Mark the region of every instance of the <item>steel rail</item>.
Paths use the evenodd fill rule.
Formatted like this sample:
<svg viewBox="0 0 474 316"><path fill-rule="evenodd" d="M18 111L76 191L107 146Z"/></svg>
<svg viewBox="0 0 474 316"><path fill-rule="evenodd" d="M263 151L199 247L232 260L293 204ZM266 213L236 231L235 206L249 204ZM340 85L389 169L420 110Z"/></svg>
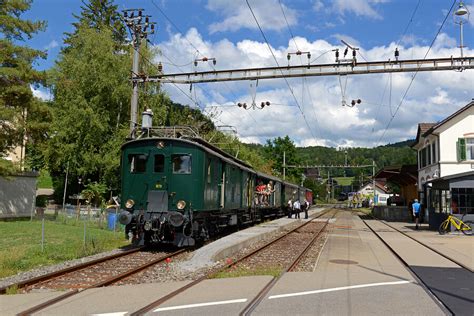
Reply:
<svg viewBox="0 0 474 316"><path fill-rule="evenodd" d="M283 276L287 272L291 271L298 265L300 261L306 254L313 245L317 239L325 229L329 223L329 222L337 213L336 211L331 218L328 218L324 225L313 237L306 246L300 253L294 261L285 269L283 271L278 277L274 277L271 281L266 284L263 289L259 292L239 314L240 316L244 316L250 315L265 297L268 293L274 286Z"/></svg>
<svg viewBox="0 0 474 316"><path fill-rule="evenodd" d="M273 67L249 68L205 71L199 72L176 73L166 74L133 76L131 81L138 82L155 82L185 84L211 82L238 81L245 80L267 79L318 76L355 75L385 73L410 72L439 71L446 71L450 70L461 71L469 69L474 69L474 57L450 57L446 58L417 59L405 60L396 60L365 62L359 62L353 59L347 60L341 60L337 63L325 64L315 64Z"/></svg>
<svg viewBox="0 0 474 316"><path fill-rule="evenodd" d="M17 314L19 316L23 316L30 315L46 308L53 305L58 302L89 289L106 286L116 282L125 278L129 276L137 273L147 268L163 261L170 257L173 257L186 251L186 249L181 249L181 250L165 256L155 259L140 266L127 271L120 274L94 284L83 289L76 289L68 292L58 297L52 299L30 308Z"/></svg>
<svg viewBox="0 0 474 316"><path fill-rule="evenodd" d="M0 288L0 294L5 294L8 289L14 287L19 289L39 283L59 276L68 273L73 272L78 270L114 259L128 255L139 251L143 249L143 247L140 247L132 249L119 253L115 254L105 257L92 260L88 262L83 263L63 269L32 278L27 280L11 284Z"/></svg>
<svg viewBox="0 0 474 316"><path fill-rule="evenodd" d="M441 256L450 261L458 265L471 272L472 273L474 272L471 268L457 260L450 257L446 255L432 247L420 241L404 232L381 220L374 217L377 220L384 224L400 233L409 238L422 245Z"/></svg>
<svg viewBox="0 0 474 316"><path fill-rule="evenodd" d="M433 300L445 313L447 312L454 316L455 314L448 306L444 304L438 296L433 292L431 290L428 286L422 279L410 266L387 242L369 225L367 224L366 220L362 219L364 223L379 239L400 262L405 266L412 276Z"/></svg>
<svg viewBox="0 0 474 316"><path fill-rule="evenodd" d="M277 241L285 237L289 234L311 223L311 220L302 224L291 230L286 234L268 242L257 249L248 254L243 256L235 261L224 266L217 271L211 272L187 284L182 287L177 289L149 304L134 312L129 315L132 316L136 316L143 315L164 303L170 299L182 293L186 290L198 284L207 279L211 278L219 273L224 270L228 269L258 252L266 248ZM312 216L312 220L320 217L328 213L331 210L327 210L313 217Z"/></svg>

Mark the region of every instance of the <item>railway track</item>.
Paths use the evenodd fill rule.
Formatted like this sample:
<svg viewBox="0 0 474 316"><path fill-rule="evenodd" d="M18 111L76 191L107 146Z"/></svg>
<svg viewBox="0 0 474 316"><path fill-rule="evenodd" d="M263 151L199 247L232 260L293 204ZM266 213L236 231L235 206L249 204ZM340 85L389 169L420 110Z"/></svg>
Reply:
<svg viewBox="0 0 474 316"><path fill-rule="evenodd" d="M462 315L470 307L472 313L472 304L474 304L472 293L472 282L474 281L472 269L429 246L383 221L374 218L370 221L362 219L364 223L369 229L404 265L415 279L435 302L446 312L455 315ZM433 264L425 266L417 262L412 262L408 251L401 251L400 246L395 242L397 237L394 238L393 232L398 234L398 243L400 243L400 237L408 239L411 244L412 249L418 256L425 257L425 261L436 262L444 262L446 267ZM373 221L383 224L384 229L376 228ZM388 237L388 234L392 234L392 236Z"/></svg>
<svg viewBox="0 0 474 316"><path fill-rule="evenodd" d="M30 315L54 304L88 289L110 285L140 272L154 265L161 263L186 251L186 248L173 252L146 253L139 248L128 252L104 258L82 265L59 271L42 277L31 284L22 286L27 291L37 288L63 289L66 288L70 290L62 295L35 306L18 314L19 315ZM30 283L33 281L30 280L23 283Z"/></svg>
<svg viewBox="0 0 474 316"><path fill-rule="evenodd" d="M213 271L202 277L195 280L157 300L138 310L131 314L132 316L143 315L174 297L182 293L188 289L200 283L205 280L213 277L222 272L242 263L274 246L277 243L286 243L285 239L290 238L289 235L296 234L302 235L299 231L309 225L316 224L311 221L307 221L290 231L286 234L261 246L248 254L222 267L216 271ZM258 304L283 274L295 268L320 235L328 224L330 218L328 218L323 225L319 224L319 230L312 234L311 238L307 238L305 243L298 239L298 244L302 244L305 246L295 252L298 254L284 264L283 265L282 272L279 277L273 278L251 302L247 306L244 310L244 313L251 312ZM337 211L329 210L312 218L313 220L319 218L333 211L333 217Z"/></svg>

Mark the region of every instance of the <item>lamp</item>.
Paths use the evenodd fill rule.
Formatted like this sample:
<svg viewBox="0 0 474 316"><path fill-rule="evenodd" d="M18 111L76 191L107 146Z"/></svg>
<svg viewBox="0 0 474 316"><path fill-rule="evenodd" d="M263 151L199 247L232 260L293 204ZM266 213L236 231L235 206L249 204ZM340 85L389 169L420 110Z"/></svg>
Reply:
<svg viewBox="0 0 474 316"><path fill-rule="evenodd" d="M464 5L463 1L460 1L458 8L454 13L453 15L454 21L455 24L459 24L460 26L460 46L461 58L463 58L463 46L464 48L463 41L463 24L465 24L469 19L470 12L469 11Z"/></svg>

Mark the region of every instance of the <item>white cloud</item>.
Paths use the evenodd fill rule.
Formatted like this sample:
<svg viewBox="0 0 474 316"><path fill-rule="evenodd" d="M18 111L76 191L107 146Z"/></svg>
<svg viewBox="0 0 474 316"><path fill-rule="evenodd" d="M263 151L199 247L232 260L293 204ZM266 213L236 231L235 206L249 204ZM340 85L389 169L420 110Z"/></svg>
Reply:
<svg viewBox="0 0 474 316"><path fill-rule="evenodd" d="M384 143L404 140L416 137L416 127L419 122L436 122L448 116L472 99L474 73L471 69L463 72L446 71L421 72L417 75L403 103L399 106L403 96L412 79L413 73L393 73L389 84L390 74L347 76L346 101L361 98L362 104L352 108L341 106L341 88L337 77L320 77L304 79L287 79L296 97L297 103L284 80L260 80L255 99L256 103L269 100L272 106L261 110L244 110L234 105L238 102L253 103L249 83L243 81L193 85L192 97L198 99L209 114L213 110L213 119L219 125L234 125L242 141L264 143L266 139L288 135L299 145L358 146L370 147ZM186 34L174 36L159 45L161 50L177 64L186 64L193 60L196 52L187 41L192 42L204 56L217 58L216 69L230 69L275 66L275 62L265 43L251 40L244 40L234 43L226 39L215 42L205 41L195 29L190 29ZM303 37L295 37L299 48L304 51L310 51L318 63L334 63L334 46L324 40L311 41ZM427 58L454 56L459 56L459 50L454 43L454 39L442 33ZM392 59L396 44L392 42L388 46L360 47L360 52L369 60L377 61ZM430 43L400 46L400 59L423 58ZM290 40L286 46L272 48L281 66L287 64L286 53L294 50L294 43ZM164 85L172 99L183 104L191 103L188 97L171 85ZM193 65L177 69L165 64L165 72L195 71ZM197 70L212 69L210 65L199 64ZM465 56L473 56L474 50L466 47ZM298 107L297 101L305 115L310 127L305 122ZM182 90L189 94L189 86L180 86ZM355 37L350 43L354 45L360 45ZM296 57L291 63L301 63ZM391 118L390 128L385 130ZM340 43L337 48L345 48Z"/></svg>
<svg viewBox="0 0 474 316"><path fill-rule="evenodd" d="M49 44L44 47L44 50L50 50L59 46L58 42L56 40L52 40Z"/></svg>
<svg viewBox="0 0 474 316"><path fill-rule="evenodd" d="M374 9L374 5L389 2L386 0L337 0L325 1L325 4L320 0L314 4L313 9L317 11L325 10L327 13L331 13L341 15L345 15L345 13L349 13L354 14L358 16L368 17L374 19L382 19L382 16Z"/></svg>
<svg viewBox="0 0 474 316"><path fill-rule="evenodd" d="M242 1L214 0L209 0L206 7L211 11L215 12L224 17L223 21L210 24L208 30L212 33L228 31L236 31L243 28L252 29L257 29L258 27L246 2ZM262 29L267 30L279 30L287 27L280 5L278 0L254 0L249 2L254 13ZM282 4L284 12L289 25L291 26L297 24L297 16L296 11Z"/></svg>
<svg viewBox="0 0 474 316"><path fill-rule="evenodd" d="M32 86L30 86L30 88L34 96L44 101L48 101L52 100L53 97L50 91L44 90L46 89L38 88L38 89Z"/></svg>

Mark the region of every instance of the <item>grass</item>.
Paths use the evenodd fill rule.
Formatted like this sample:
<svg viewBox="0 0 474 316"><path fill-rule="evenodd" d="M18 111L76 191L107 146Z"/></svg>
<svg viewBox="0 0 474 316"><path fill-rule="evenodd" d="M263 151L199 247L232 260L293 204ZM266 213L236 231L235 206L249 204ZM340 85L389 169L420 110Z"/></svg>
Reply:
<svg viewBox="0 0 474 316"><path fill-rule="evenodd" d="M248 276L263 275L269 275L277 277L281 274L282 268L278 266L266 266L264 267L257 267L253 269L245 269L241 267L234 268L228 269L230 270L223 271L215 275L214 278L228 278Z"/></svg>
<svg viewBox="0 0 474 316"><path fill-rule="evenodd" d="M45 170L41 170L39 176L37 180L37 187L40 188L53 188L52 179L48 171Z"/></svg>
<svg viewBox="0 0 474 316"><path fill-rule="evenodd" d="M110 231L103 229L96 228L91 224L86 224L86 242L84 246L84 227L82 222L75 225L58 222L45 221L45 235L44 252L41 248L41 221L9 221L5 222L0 222L0 234L3 238L0 239L0 278L9 276L41 266L49 265L94 254L127 245L128 241L124 237L123 233Z"/></svg>
<svg viewBox="0 0 474 316"><path fill-rule="evenodd" d="M352 182L354 179L354 177L334 177L338 184L344 186L350 186Z"/></svg>

